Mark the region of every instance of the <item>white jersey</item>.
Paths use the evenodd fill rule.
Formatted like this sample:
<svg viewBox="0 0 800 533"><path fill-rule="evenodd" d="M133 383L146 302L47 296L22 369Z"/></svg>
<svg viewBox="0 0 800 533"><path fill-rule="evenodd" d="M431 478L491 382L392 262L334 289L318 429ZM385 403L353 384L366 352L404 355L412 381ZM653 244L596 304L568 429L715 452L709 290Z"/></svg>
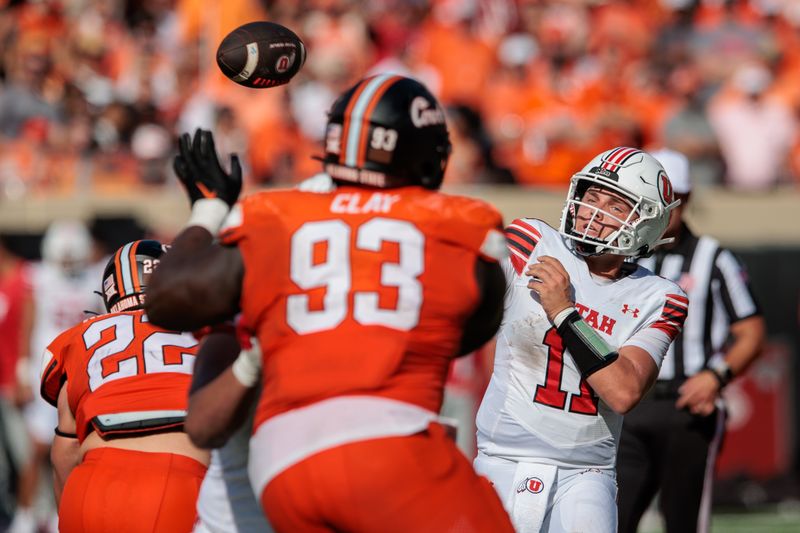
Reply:
<svg viewBox="0 0 800 533"><path fill-rule="evenodd" d="M527 264L538 262L538 256L551 256L559 260L570 276L576 307L586 322L602 335L609 345L616 348L629 344L640 346L632 337L643 330L673 339L679 332L688 303L686 296L677 285L631 263L632 272L616 281L593 277L584 259L576 254L560 234L544 222L533 219L517 219L505 230L511 254L504 264L507 281L504 318L497 335L494 371L477 416L478 448L483 454L516 461L547 463L567 467L614 468L622 417L601 401L580 374L571 356L565 357L561 339L538 301L538 296L527 287L529 279L524 274ZM664 352L650 353L659 367ZM669 340L665 338L663 344L665 352Z"/></svg>
<svg viewBox="0 0 800 533"><path fill-rule="evenodd" d="M31 281L35 309L35 313L31 343L31 353L34 358L33 362L38 363L48 345L62 332L83 321L87 316L85 311L100 313L104 312L102 298L94 292L100 288L101 273L94 267L88 267L72 276L66 274L62 269L47 263L38 263L33 266ZM35 363L33 370L37 372L41 370Z"/></svg>
<svg viewBox="0 0 800 533"><path fill-rule="evenodd" d="M223 447L212 451L211 460L199 492L197 507L199 523L194 532L211 533L268 532L272 531L254 494L248 474L249 440L252 430L254 408L246 423L242 425Z"/></svg>
<svg viewBox="0 0 800 533"><path fill-rule="evenodd" d="M68 275L61 269L51 264L42 262L32 266L31 282L35 311L31 342L31 359L29 379L34 391L39 390L43 365L47 363L44 356L46 348L59 334L86 319L86 311L98 313L104 312L102 298L94 292L100 287L101 273L97 266L88 267L72 276ZM57 410L43 399L40 394L34 394L33 400L25 407L24 415L29 431L36 442L50 445L53 438L53 429L58 423Z"/></svg>

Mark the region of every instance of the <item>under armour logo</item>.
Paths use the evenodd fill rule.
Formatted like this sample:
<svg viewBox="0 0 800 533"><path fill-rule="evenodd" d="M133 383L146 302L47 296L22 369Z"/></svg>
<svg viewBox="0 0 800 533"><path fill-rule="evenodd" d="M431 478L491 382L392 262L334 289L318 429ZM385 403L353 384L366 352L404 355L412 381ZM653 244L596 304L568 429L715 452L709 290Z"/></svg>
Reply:
<svg viewBox="0 0 800 533"><path fill-rule="evenodd" d="M623 304L622 313L624 314L628 314L626 313L631 312L633 316L633 318L637 318L639 314L639 310L638 308L632 309L627 305L629 304Z"/></svg>

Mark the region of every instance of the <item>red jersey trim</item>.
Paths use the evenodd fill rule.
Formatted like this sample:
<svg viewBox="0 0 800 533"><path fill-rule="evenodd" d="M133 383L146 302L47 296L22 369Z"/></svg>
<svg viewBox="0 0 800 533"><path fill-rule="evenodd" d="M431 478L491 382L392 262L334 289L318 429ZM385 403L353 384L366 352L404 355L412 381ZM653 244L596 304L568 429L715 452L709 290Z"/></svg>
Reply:
<svg viewBox="0 0 800 533"><path fill-rule="evenodd" d="M541 238L541 234L535 227L521 219L515 219L506 227L505 232L506 240L510 255L511 262L517 274L521 274L523 269Z"/></svg>

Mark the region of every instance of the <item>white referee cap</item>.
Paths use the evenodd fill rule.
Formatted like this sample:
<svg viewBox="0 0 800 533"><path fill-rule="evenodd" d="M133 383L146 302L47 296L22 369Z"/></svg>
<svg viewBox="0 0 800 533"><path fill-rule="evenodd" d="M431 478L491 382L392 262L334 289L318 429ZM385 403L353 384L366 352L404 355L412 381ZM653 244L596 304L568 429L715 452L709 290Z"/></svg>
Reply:
<svg viewBox="0 0 800 533"><path fill-rule="evenodd" d="M675 194L687 194L691 192L692 186L690 176L689 160L685 155L677 151L666 148L662 148L657 150L648 152L659 161L664 168L671 183Z"/></svg>

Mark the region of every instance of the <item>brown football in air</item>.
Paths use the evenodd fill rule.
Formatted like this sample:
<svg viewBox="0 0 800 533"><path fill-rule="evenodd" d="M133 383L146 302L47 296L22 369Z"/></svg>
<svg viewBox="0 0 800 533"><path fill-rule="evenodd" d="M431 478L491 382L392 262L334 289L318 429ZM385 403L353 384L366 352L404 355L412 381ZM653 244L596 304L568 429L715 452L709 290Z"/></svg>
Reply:
<svg viewBox="0 0 800 533"><path fill-rule="evenodd" d="M232 31L222 41L217 50L217 64L225 76L238 84L253 88L268 88L287 84L305 63L306 51L303 41L293 32L280 24L264 21L246 23Z"/></svg>

